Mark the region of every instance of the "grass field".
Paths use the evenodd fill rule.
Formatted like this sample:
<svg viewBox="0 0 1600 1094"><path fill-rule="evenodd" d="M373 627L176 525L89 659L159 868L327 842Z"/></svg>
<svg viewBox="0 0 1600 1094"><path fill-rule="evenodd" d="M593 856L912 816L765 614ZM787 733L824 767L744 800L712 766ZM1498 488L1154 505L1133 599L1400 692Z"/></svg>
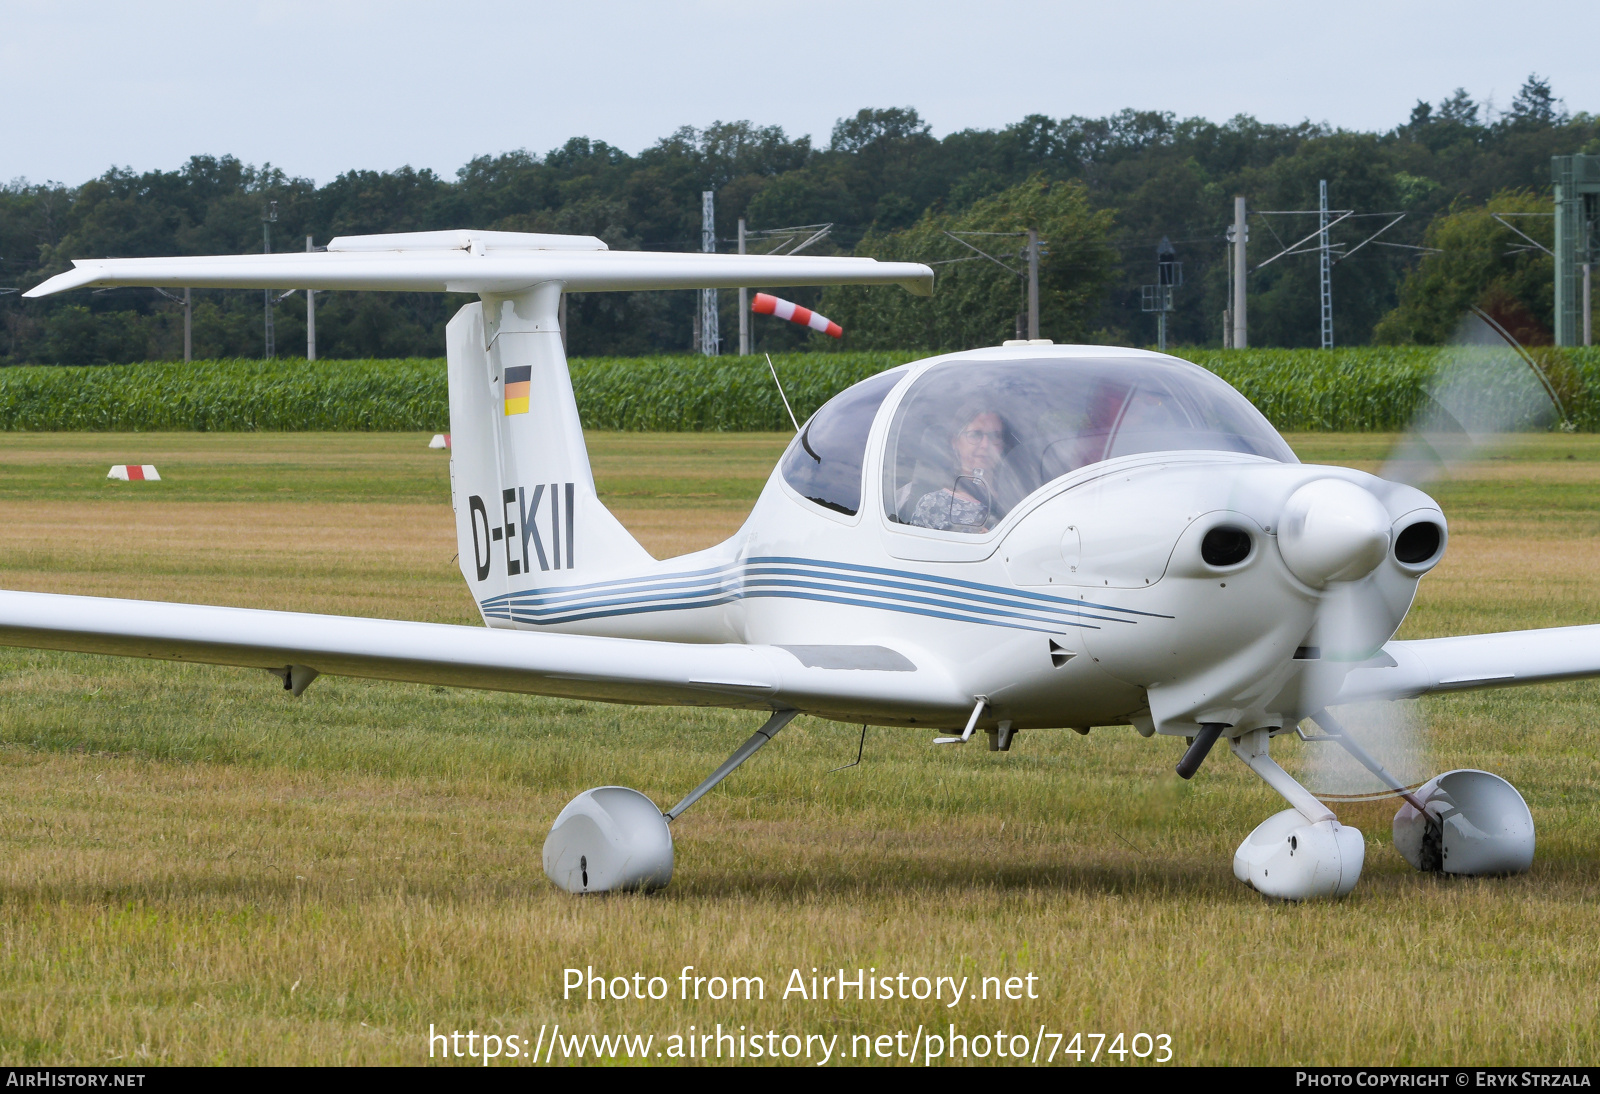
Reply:
<svg viewBox="0 0 1600 1094"><path fill-rule="evenodd" d="M1364 803L1341 811L1368 834L1367 869L1354 895L1338 904L1268 905L1231 878L1233 847L1282 803L1241 766L1220 752L1190 785L1171 774L1181 743L1117 729L1025 735L1011 753L930 748L927 733L870 731L861 766L829 773L855 757L858 729L803 719L676 824L678 875L661 895L571 899L545 881L538 855L551 818L576 791L616 781L668 802L702 779L754 726L752 714L627 708L322 677L297 701L266 673L0 649L0 1063L414 1063L427 1061L429 1026L530 1037L557 1021L569 1033L678 1033L727 1026L851 1037L948 1026L970 1033L1170 1033L1175 1063L1593 1063L1600 1043L1600 765L1593 725L1600 685L1584 683L1449 697L1426 704L1439 762L1500 771L1525 793L1539 823L1540 855L1531 875L1507 880L1441 880L1412 873L1387 841L1389 807ZM0 586L472 623L472 604L454 566L445 458L413 434L0 434ZM1450 555L1424 585L1406 637L1600 620L1600 436L1531 436L1436 490L1453 524ZM738 526L786 439L780 435L592 435L601 496L658 556L711 544ZM844 967L917 975L1038 975L1036 1000L963 1003L781 1000L789 971ZM660 1003L562 1000L563 968L666 976L674 994ZM680 966L765 979L765 1002L678 1001ZM1376 467L1387 437L1292 436L1301 457ZM115 485L101 478L111 462L156 462L165 482Z"/></svg>

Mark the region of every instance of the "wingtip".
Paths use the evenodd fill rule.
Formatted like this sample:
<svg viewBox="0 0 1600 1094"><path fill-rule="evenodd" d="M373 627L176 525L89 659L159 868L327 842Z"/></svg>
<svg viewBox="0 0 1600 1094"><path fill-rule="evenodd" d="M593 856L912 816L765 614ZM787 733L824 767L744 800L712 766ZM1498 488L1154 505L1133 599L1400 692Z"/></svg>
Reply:
<svg viewBox="0 0 1600 1094"><path fill-rule="evenodd" d="M25 298L37 298L72 289L86 286L93 283L97 275L93 270L84 268L75 262L74 269L56 275L21 294Z"/></svg>
<svg viewBox="0 0 1600 1094"><path fill-rule="evenodd" d="M932 297L934 288L934 272L928 266L920 266L920 276L901 282L902 286L909 292L920 297Z"/></svg>

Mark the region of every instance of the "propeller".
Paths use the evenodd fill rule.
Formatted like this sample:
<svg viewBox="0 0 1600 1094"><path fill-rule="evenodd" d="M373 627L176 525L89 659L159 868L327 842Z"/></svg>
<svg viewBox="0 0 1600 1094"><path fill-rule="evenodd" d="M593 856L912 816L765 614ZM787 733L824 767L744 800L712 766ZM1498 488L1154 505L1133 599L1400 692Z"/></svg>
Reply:
<svg viewBox="0 0 1600 1094"><path fill-rule="evenodd" d="M1538 362L1502 325L1481 308L1474 308L1460 323L1450 343L1441 351L1424 391L1425 397L1412 423L1379 472L1383 478L1423 488L1501 442L1506 434L1548 428L1559 421L1565 426L1569 418L1555 386Z"/></svg>
<svg viewBox="0 0 1600 1094"><path fill-rule="evenodd" d="M1489 313L1474 308L1435 359L1420 408L1378 472L1381 478L1425 489L1472 460L1484 457L1512 433L1549 428L1568 419L1559 392L1535 359ZM1318 585L1325 591L1308 644L1319 647L1321 671L1340 679L1350 664L1376 656L1389 636L1382 587L1372 573L1388 548L1388 513L1372 513L1377 499L1353 484L1326 479L1303 488L1290 502L1280 529L1280 546L1291 569L1328 574ZM1413 700L1345 705L1314 717L1323 732L1300 735L1307 740L1343 738L1342 747L1323 745L1309 751L1303 775L1308 787L1322 799L1351 801L1401 797L1422 809L1412 792L1436 773L1420 708ZM1303 554L1309 554L1312 540L1325 546L1322 569L1297 559L1294 532L1296 499L1311 487L1341 488L1307 500ZM1379 520L1382 524L1382 547L1371 557ZM1342 572L1334 567L1339 557L1352 561Z"/></svg>

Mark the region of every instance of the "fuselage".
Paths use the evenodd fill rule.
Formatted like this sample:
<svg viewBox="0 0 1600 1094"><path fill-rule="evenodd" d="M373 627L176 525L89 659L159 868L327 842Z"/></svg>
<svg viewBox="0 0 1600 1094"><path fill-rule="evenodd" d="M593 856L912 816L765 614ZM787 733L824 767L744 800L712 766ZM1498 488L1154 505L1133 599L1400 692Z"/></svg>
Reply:
<svg viewBox="0 0 1600 1094"><path fill-rule="evenodd" d="M1100 347L1030 346L951 354L890 371L840 395L806 424L736 535L714 548L595 581L545 584L483 603L490 625L689 642L735 642L814 649L891 651L965 695L987 697L985 720L1026 728L1133 724L1143 732L1190 734L1201 721L1248 727L1283 725L1319 709L1337 689L1344 668L1374 655L1403 622L1420 578L1443 554L1445 518L1421 491L1346 468L1302 464L1243 398L1195 366L1156 354ZM1291 567L1278 540L1282 524L1308 486L1331 479L1370 496L1385 543L1378 565L1339 580L1307 579L1303 544ZM1425 555L1393 549L1414 524L1437 529L1437 541ZM869 710L818 710L823 716L888 723L912 721ZM1352 624L1329 634L1329 604L1358 601ZM973 457L969 437L999 454Z"/></svg>

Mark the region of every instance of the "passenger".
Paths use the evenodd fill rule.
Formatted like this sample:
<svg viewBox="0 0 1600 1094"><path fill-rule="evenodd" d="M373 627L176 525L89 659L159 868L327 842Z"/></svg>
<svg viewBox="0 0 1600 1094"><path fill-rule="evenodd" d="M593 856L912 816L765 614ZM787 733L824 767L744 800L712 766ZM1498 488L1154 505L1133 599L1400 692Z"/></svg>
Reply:
<svg viewBox="0 0 1600 1094"><path fill-rule="evenodd" d="M983 410L965 417L965 424L954 432L949 441L955 474L952 486L925 494L918 501L908 521L911 525L937 530L980 533L989 531L998 518L994 490L1006 449L1007 428L1000 415L992 411Z"/></svg>

